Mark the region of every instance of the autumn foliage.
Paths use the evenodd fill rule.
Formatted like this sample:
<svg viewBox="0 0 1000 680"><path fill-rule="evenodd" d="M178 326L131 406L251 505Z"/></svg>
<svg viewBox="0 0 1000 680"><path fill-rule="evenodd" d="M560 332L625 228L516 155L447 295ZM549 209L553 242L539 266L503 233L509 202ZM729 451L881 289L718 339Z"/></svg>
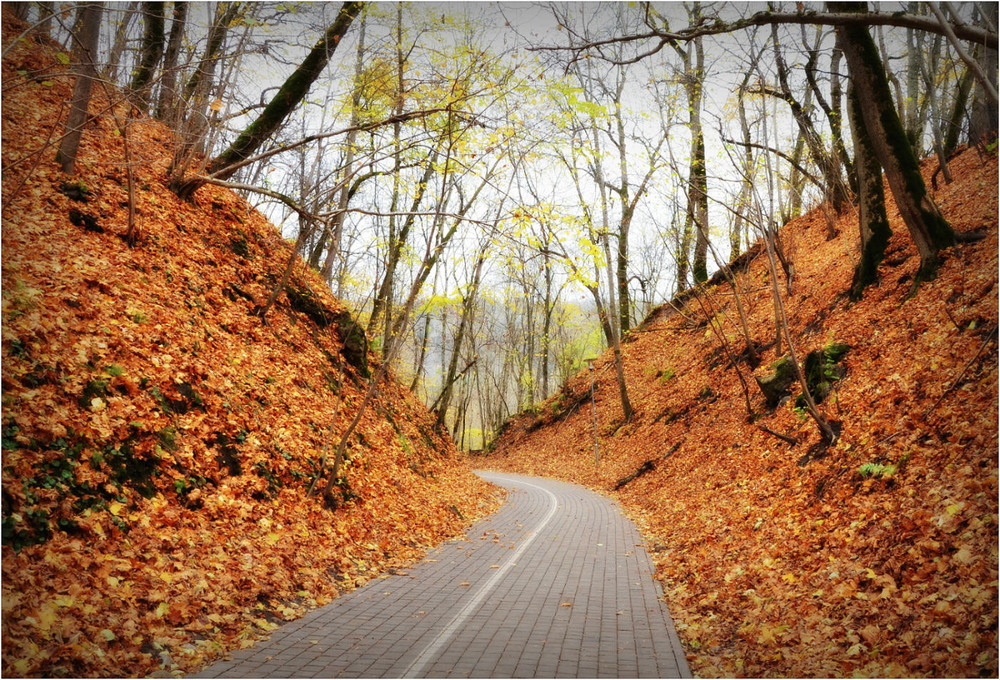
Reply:
<svg viewBox="0 0 1000 680"><path fill-rule="evenodd" d="M837 237L828 239L823 207L783 227L782 240L794 253L798 278L786 304L798 356L846 342L830 394L820 407L841 432L837 445L826 447L815 425L796 404L797 386L774 410L768 407L752 376L766 377L774 360L774 315L765 255L754 257L737 277L762 362L754 369L744 351L737 364L749 384L754 421L749 420L738 375L706 319L706 309L721 325L736 355L745 348L730 287L723 283L709 287L703 307L690 297L677 313L667 305L655 311L623 347L625 370L636 417L624 424L609 353L597 361L596 412L601 464L596 468L587 371L573 378L560 394L511 422L483 467L563 478L613 493L644 532L694 672L701 676L942 676L997 677L997 421L997 158L983 150L967 149L950 164L955 183L940 183L934 198L959 233L985 232L985 239L945 250L940 275L909 296L920 260L894 205L888 206L893 233L877 283L855 304L847 297L858 249L857 213L846 213L836 223ZM760 425L798 441L793 445L760 429ZM936 159L922 166L929 186Z"/></svg>
<svg viewBox="0 0 1000 680"><path fill-rule="evenodd" d="M117 93L96 87L74 177L63 176L54 158L72 82L54 44L29 38L11 47L3 59L3 598L3 676L143 676L152 672L191 671L228 649L248 645L275 626L422 554L427 547L455 534L499 503L489 486L473 475L410 392L391 381L383 385L352 440L335 511L306 491L331 461L333 450L367 389L368 362L376 362L353 334L349 316L315 273L298 264L289 287L263 320L255 313L279 279L291 250L276 229L245 201L227 190L205 186L190 203L179 200L165 185L171 139L162 125L141 118L130 125L138 238L134 248L124 241L129 203L123 139L117 126L129 113ZM4 11L4 49L25 26Z"/></svg>

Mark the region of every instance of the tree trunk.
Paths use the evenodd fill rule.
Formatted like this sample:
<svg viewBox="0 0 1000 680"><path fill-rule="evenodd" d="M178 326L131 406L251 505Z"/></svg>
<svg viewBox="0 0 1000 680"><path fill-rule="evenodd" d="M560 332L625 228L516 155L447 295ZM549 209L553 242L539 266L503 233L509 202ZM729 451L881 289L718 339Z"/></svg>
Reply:
<svg viewBox="0 0 1000 680"><path fill-rule="evenodd" d="M876 155L885 172L896 203L920 254L921 262L914 284L934 277L939 262L938 251L955 244L955 234L928 192L920 171L919 164L909 143L895 107L879 53L866 27L842 26L837 28L838 40L845 55L864 123ZM839 3L827 3L846 12L867 12L865 3Z"/></svg>
<svg viewBox="0 0 1000 680"><path fill-rule="evenodd" d="M386 269L382 282L375 295L368 325L369 334L374 335L380 316L384 314L384 336L388 338L392 314L393 287L395 282L395 269L399 253L407 238L409 229L413 222L413 215L407 218L398 235L396 229L396 218L401 192L402 143L401 139L402 127L400 122L393 122L393 153L392 192L389 210ZM401 2L396 8L395 39L396 63L396 86L394 112L397 116L403 111L405 92L405 61L403 47L403 6ZM443 139L442 135L429 158L433 159L425 168L424 178L418 185L411 213L415 211L419 205L433 172L434 161Z"/></svg>
<svg viewBox="0 0 1000 680"><path fill-rule="evenodd" d="M816 131L808 112L793 96L788 80L788 71L778 41L777 26L772 26L772 35L775 61L781 91L777 92L765 89L764 92L779 97L787 102L813 159L823 175L827 196L837 213L841 213L850 202L850 197L846 189L837 155L828 151L824 146L820 136Z"/></svg>
<svg viewBox="0 0 1000 680"><path fill-rule="evenodd" d="M610 187L619 194L621 214L617 238L615 283L618 293L618 325L621 335L630 329L631 296L628 288L629 242L629 232L635 205L631 200L629 187L627 142L621 101L626 79L625 65L618 65L615 90L613 94L615 137L612 141L618 150L619 172L619 187ZM635 201L643 191L639 190Z"/></svg>
<svg viewBox="0 0 1000 680"><path fill-rule="evenodd" d="M471 324L472 318L482 274L483 267L486 257L486 252L484 248L480 253L476 261L473 277L469 291L462 301L462 310L458 328L454 337L452 353L450 358L442 392L436 402L439 406L436 419L436 425L442 428L452 397L454 383L457 377L458 363L465 334Z"/></svg>
<svg viewBox="0 0 1000 680"><path fill-rule="evenodd" d="M842 132L842 100L843 94L839 71L841 61L843 57L841 50L835 46L831 53L830 66L830 101L827 102L816 76L816 62L818 61L820 32L817 27L817 45L812 49L808 49L809 56L805 68L808 83L813 96L825 114L829 123L833 139L833 149L840 164L846 172L849 186L853 191L857 190L853 163L847 151ZM806 33L803 26L803 40L805 44Z"/></svg>
<svg viewBox="0 0 1000 680"><path fill-rule="evenodd" d="M550 364L551 346L552 316L555 303L552 296L553 277L547 253L543 253L544 280L545 286L543 301L543 322L541 338L541 347L539 353L543 400L549 396Z"/></svg>
<svg viewBox="0 0 1000 680"><path fill-rule="evenodd" d="M891 232L885 206L882 171L862 119L861 106L853 87L848 85L848 111L855 149L855 166L858 178L859 198L859 223L861 259L855 270L851 290L851 298L857 301L861 298L865 287L877 280L877 269L883 257Z"/></svg>
<svg viewBox="0 0 1000 680"><path fill-rule="evenodd" d="M220 179L227 179L235 171L226 169L249 157L279 128L286 118L298 105L327 65L339 43L362 8L363 3L348 1L343 4L336 19L302 62L283 84L255 121L250 124L227 149L209 163L206 172ZM202 184L196 180L186 180L177 185L177 191L182 197L189 198Z"/></svg>
<svg viewBox="0 0 1000 680"><path fill-rule="evenodd" d="M52 19L55 15L55 3L50 1L36 2L39 9L39 24L38 29L40 34L46 37L51 37Z"/></svg>
<svg viewBox="0 0 1000 680"><path fill-rule="evenodd" d="M998 127L998 111L995 103L992 103L986 89L980 80L976 78L971 111L969 138L970 144L990 144L996 139ZM978 51L976 62L988 81L995 86L997 82L998 64L998 52L996 48L981 46ZM991 25L995 32L998 22L998 4L993 2L982 3L981 10L984 14L984 23Z"/></svg>
<svg viewBox="0 0 1000 680"><path fill-rule="evenodd" d="M693 195L693 204L689 198L689 207L693 212L693 220L696 230L692 273L695 285L708 280L707 255L709 241L707 175L705 154L704 137L699 124L695 141L694 155L691 166L691 181L689 189L689 195Z"/></svg>
<svg viewBox="0 0 1000 680"><path fill-rule="evenodd" d="M115 35L106 65L103 71L104 77L111 82L117 81L122 59L127 43L128 30L138 12L139 2L134 0L126 5L121 11L121 19L115 31Z"/></svg>
<svg viewBox="0 0 1000 680"><path fill-rule="evenodd" d="M90 2L79 5L77 23L78 31L74 36L73 60L76 66L76 77L70 110L66 124L65 132L56 155L56 161L61 164L62 171L70 175L75 174L75 164L80 141L87 114L93 83L96 77L95 59L97 51L103 2Z"/></svg>
<svg viewBox="0 0 1000 680"><path fill-rule="evenodd" d="M435 147L427 161L424 173L417 187L407 216L398 233L391 233L386 262L386 268L380 285L374 298L372 310L369 320L367 331L370 335L374 335L379 322L384 314L388 321L392 314L392 291L395 281L396 270L411 229L416 219L415 214L419 208L427 188L437 169L435 164L438 156L438 147Z"/></svg>
<svg viewBox="0 0 1000 680"><path fill-rule="evenodd" d="M175 119L179 121L182 117L184 121L169 173L171 177L171 186L178 190L196 149L201 145L207 126L205 113L208 106L207 98L213 82L216 67L229 26L239 10L239 2L218 3L209 33L204 54L193 74L188 78L184 87L182 99L186 106L182 114L179 101Z"/></svg>
<svg viewBox="0 0 1000 680"><path fill-rule="evenodd" d="M677 263L676 288L676 293L681 293L688 288L688 275L690 267L689 255L694 234L693 229L694 217L689 209L685 213L684 227L681 231L675 259Z"/></svg>
<svg viewBox="0 0 1000 680"><path fill-rule="evenodd" d="M425 317L424 329L418 349L418 355L414 369L414 376L410 384L410 391L416 393L420 380L423 375L431 322L431 314L428 312Z"/></svg>
<svg viewBox="0 0 1000 680"><path fill-rule="evenodd" d="M951 114L947 123L947 129L944 141L944 153L946 157L951 155L958 146L963 120L966 116L968 101L974 81L974 76L971 70L967 68L959 82L956 93ZM976 46L977 53L981 46Z"/></svg>
<svg viewBox="0 0 1000 680"><path fill-rule="evenodd" d="M328 242L319 245L328 249L321 273L328 284L332 284L334 266L340 255L343 239L343 228L346 218L346 211L351 195L351 189L347 182L353 171L357 130L353 129L348 133L345 142L346 148L342 179L344 183L338 201L338 214L333 217L332 228ZM363 87L362 78L364 62L366 31L366 16L362 15L360 22L358 43L355 62L354 83L351 102L351 127L355 129L360 120L360 105Z"/></svg>
<svg viewBox="0 0 1000 680"><path fill-rule="evenodd" d="M695 241L691 270L695 284L707 281L708 217L708 200L705 149L701 118L704 71L704 52L701 39L695 39L686 51L675 45L675 49L683 56L685 69L684 80L689 112L689 126L692 138L687 191L687 211L684 236L682 240L683 259L679 259L678 287L682 290L686 286L688 255L692 235ZM700 7L697 3L690 12L690 18L696 22L700 17Z"/></svg>
<svg viewBox="0 0 1000 680"><path fill-rule="evenodd" d="M758 59L756 55L753 59L753 66L747 69L745 76L738 90L738 114L744 145L742 176L740 191L735 206L735 214L730 236L730 261L741 252L742 235L745 229L746 218L753 192L752 179L754 175L754 160L751 145L751 135L746 115L745 94ZM749 236L746 240L749 247Z"/></svg>
<svg viewBox="0 0 1000 680"><path fill-rule="evenodd" d="M144 27L144 33L139 62L130 86L131 93L136 106L145 113L149 110L149 89L164 50L165 2L147 2L143 5Z"/></svg>
<svg viewBox="0 0 1000 680"><path fill-rule="evenodd" d="M906 96L903 121L908 138L919 158L922 142L923 122L918 114L919 110L919 96L921 92L919 77L923 58L923 32L919 32L912 28L906 28L907 61L906 78ZM912 14L917 14L917 2L911 0L908 4L907 11ZM931 92L927 92L924 96L930 96Z"/></svg>
<svg viewBox="0 0 1000 680"><path fill-rule="evenodd" d="M933 147L939 159L939 166L948 185L953 181L948 165L947 155L945 155L940 121L944 120L941 114L938 94L935 90L933 75L938 72L938 60L942 40L941 36L936 36L933 47L927 60L920 60L918 67L927 91L925 97L929 104L932 119L935 123L931 126Z"/></svg>
<svg viewBox="0 0 1000 680"><path fill-rule="evenodd" d="M166 50L164 55L161 86L155 114L157 118L164 121L171 127L175 124L175 112L178 106L177 80L178 76L178 62L185 31L187 11L190 4L184 2L174 2L172 21Z"/></svg>

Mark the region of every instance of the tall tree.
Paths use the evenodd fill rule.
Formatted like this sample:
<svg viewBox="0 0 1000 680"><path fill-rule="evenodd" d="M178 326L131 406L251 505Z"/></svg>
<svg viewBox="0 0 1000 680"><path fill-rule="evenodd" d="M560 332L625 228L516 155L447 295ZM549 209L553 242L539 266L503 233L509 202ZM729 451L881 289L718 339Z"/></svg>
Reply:
<svg viewBox="0 0 1000 680"><path fill-rule="evenodd" d="M483 269L487 254L487 247L482 247L476 256L473 272L472 280L461 300L461 311L459 325L454 335L453 348L441 392L434 405L438 407L436 423L438 427L443 427L453 394L455 382L459 376L459 362L463 344L473 322L473 315L482 278ZM473 366L471 362L462 372L466 371Z"/></svg>
<svg viewBox="0 0 1000 680"><path fill-rule="evenodd" d="M801 105L792 92L789 82L789 70L781 50L777 26L772 25L772 36L775 65L778 73L779 90L763 89L767 94L771 94L787 102L814 163L818 166L823 177L827 196L838 213L843 211L850 202L849 192L843 178L838 155L826 148L806 108Z"/></svg>
<svg viewBox="0 0 1000 680"><path fill-rule="evenodd" d="M996 99L996 87L998 71L998 52L996 44L990 45L976 43L975 62L984 78L976 78L972 104L969 137L970 143L977 144L982 143L987 144L996 140L998 128L998 113ZM982 23L990 27L995 35L998 24L998 4L992 2L980 3ZM969 69L975 72L974 64L969 64ZM991 83L994 91L989 93Z"/></svg>
<svg viewBox="0 0 1000 680"><path fill-rule="evenodd" d="M879 52L867 28L859 25L837 26L838 41L847 61L851 79L861 111L861 117L877 158L883 169L897 205L920 255L921 262L915 283L934 277L939 262L938 253L956 242L955 233L942 215L927 189L920 172L919 163L909 142L895 107ZM832 10L844 13L867 13L866 3L828 2Z"/></svg>
<svg viewBox="0 0 1000 680"><path fill-rule="evenodd" d="M157 102L156 117L165 121L171 126L174 122L174 114L178 107L177 96L178 62L185 31L189 3L183 2L174 2L171 26L163 61L161 88Z"/></svg>
<svg viewBox="0 0 1000 680"><path fill-rule="evenodd" d="M305 58L281 86L278 91L256 119L221 153L207 164L206 172L218 179L226 179L236 171L235 165L248 158L280 127L287 117L300 103L329 62L339 43L362 8L364 3L349 1L343 4L335 20ZM204 182L197 177L180 178L174 182L174 188L181 197L190 197Z"/></svg>
<svg viewBox="0 0 1000 680"><path fill-rule="evenodd" d="M93 85L96 75L95 63L103 8L103 2L86 2L79 6L73 34L73 61L75 65L76 77L69 115L66 123L65 132L56 155L56 160L67 174L74 174L78 149L87 113Z"/></svg>
<svg viewBox="0 0 1000 680"><path fill-rule="evenodd" d="M183 114L183 125L179 125L178 135L180 139L176 146L170 172L172 185L178 186L203 143L207 126L208 99L214 80L215 74L230 26L240 10L240 2L220 2L217 6L208 34L204 53L198 64L184 85L182 96L186 109ZM179 105L174 120L179 120L182 116Z"/></svg>
<svg viewBox="0 0 1000 680"><path fill-rule="evenodd" d="M877 269L883 257L891 232L886 211L881 167L871 140L864 124L861 105L853 86L848 84L848 107L849 121L854 141L859 198L859 221L861 257L854 274L851 289L851 297L856 300L861 298L864 288L877 280Z"/></svg>
<svg viewBox="0 0 1000 680"><path fill-rule="evenodd" d="M164 51L165 27L165 2L146 2L143 6L144 34L140 54L139 62L130 85L131 92L136 105L145 112L149 106L149 92L152 81Z"/></svg>
<svg viewBox="0 0 1000 680"><path fill-rule="evenodd" d="M703 82L705 74L705 57L701 39L697 38L685 47L673 40L670 44L681 57L683 65L682 80L687 98L691 143L686 190L687 204L685 219L677 260L677 291L681 292L688 287L688 272L690 267L695 283L707 280L708 208L708 193L704 135L701 121L702 115ZM700 3L695 3L688 12L694 21L700 21ZM695 240L693 262L690 258L691 240Z"/></svg>
<svg viewBox="0 0 1000 680"><path fill-rule="evenodd" d="M116 27L109 56L102 72L104 77L111 82L117 82L128 40L128 36L131 24L139 14L138 9L140 3L136 0L132 0L116 13L121 15ZM113 9L108 9L109 15L116 11Z"/></svg>

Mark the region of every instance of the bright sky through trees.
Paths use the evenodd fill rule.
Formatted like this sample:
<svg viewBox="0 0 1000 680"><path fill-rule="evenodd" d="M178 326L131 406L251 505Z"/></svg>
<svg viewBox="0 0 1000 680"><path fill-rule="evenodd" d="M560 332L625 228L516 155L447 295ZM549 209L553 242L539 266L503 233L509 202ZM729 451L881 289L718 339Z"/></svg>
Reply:
<svg viewBox="0 0 1000 680"><path fill-rule="evenodd" d="M449 388L446 366L470 366L469 378L479 381L474 405L481 432L556 389L556 373L578 368L596 328L611 347L654 307L722 266L764 233L853 184L843 122L847 66L835 48L835 26L796 23L744 27L735 32L677 40L665 36L695 25L710 30L767 8L760 3L419 3L369 3L358 13L300 105L293 107L279 130L257 151L263 158L240 169L231 177L362 319L376 347L387 353L399 331L404 345L395 367L433 402ZM180 134L195 145L173 174L199 182L200 158L214 161L253 122L337 18L341 3L192 4L179 63L188 83L199 62L215 69L209 93L189 106ZM918 155L930 154L950 127L970 128L969 116L950 117L970 91L967 66L940 34L888 26L870 28ZM129 5L113 5L105 15L99 61L117 53L120 80L139 61L146 18ZM926 7L901 4L877 6L880 13L904 11L936 26ZM981 25L978 5L956 7L964 22ZM224 37L214 58L203 58L211 31ZM775 11L809 14L822 6L790 4ZM555 338L559 323L580 333ZM793 266L794 252L779 252L784 267ZM494 407L484 395L484 382L497 393ZM557 356L575 355L556 371Z"/></svg>

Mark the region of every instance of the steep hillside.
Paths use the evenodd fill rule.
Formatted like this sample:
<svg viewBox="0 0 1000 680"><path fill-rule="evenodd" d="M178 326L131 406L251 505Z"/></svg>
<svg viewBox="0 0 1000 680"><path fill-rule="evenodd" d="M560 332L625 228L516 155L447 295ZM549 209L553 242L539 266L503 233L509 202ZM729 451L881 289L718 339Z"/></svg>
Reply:
<svg viewBox="0 0 1000 680"><path fill-rule="evenodd" d="M134 249L124 243L129 201L122 137L117 134L107 93L97 87L75 177L64 177L53 158L72 85L54 45L26 40L14 46L3 59L3 340L3 583L3 676L140 676L159 671L188 671L229 648L245 646L277 625L422 554L425 548L455 534L499 503L490 487L473 475L412 394L392 381L385 385L352 440L340 507L333 511L307 492L360 403L376 357L317 275L298 264L290 285L264 320L254 313L278 280L291 252L275 228L238 196L207 186L188 204L166 189L169 133L157 123L141 119L131 127L137 220L142 235ZM24 26L4 12L4 48Z"/></svg>
<svg viewBox="0 0 1000 680"><path fill-rule="evenodd" d="M997 676L997 160L968 149L950 165L957 181L936 191L937 202L958 231L985 230L986 239L949 249L939 276L908 299L919 258L893 205L889 210L894 232L878 284L853 305L846 297L858 248L857 215L846 215L837 222L838 235L829 241L821 209L783 227L783 239L794 250L798 275L786 305L799 357L844 342L850 347L831 374L842 376L820 408L843 431L835 447L822 447L816 425L795 407L796 385L777 408L769 408L751 376L766 377L775 359L773 311L765 255L754 257L739 278L755 342L764 347L760 366L751 368L745 353L738 359L757 419L749 423L741 383L696 300L689 299L678 314L664 305L624 345L625 371L637 417L623 425L613 369L600 374L595 395L601 464L595 467L589 374L575 376L561 394L511 422L484 467L566 478L613 494L643 528L694 671L701 676ZM735 353L745 350L730 289L725 284L712 286L707 308L721 320ZM793 445L758 428L758 424L798 441ZM612 360L608 353L595 363L598 374ZM924 165L928 180L937 163Z"/></svg>

